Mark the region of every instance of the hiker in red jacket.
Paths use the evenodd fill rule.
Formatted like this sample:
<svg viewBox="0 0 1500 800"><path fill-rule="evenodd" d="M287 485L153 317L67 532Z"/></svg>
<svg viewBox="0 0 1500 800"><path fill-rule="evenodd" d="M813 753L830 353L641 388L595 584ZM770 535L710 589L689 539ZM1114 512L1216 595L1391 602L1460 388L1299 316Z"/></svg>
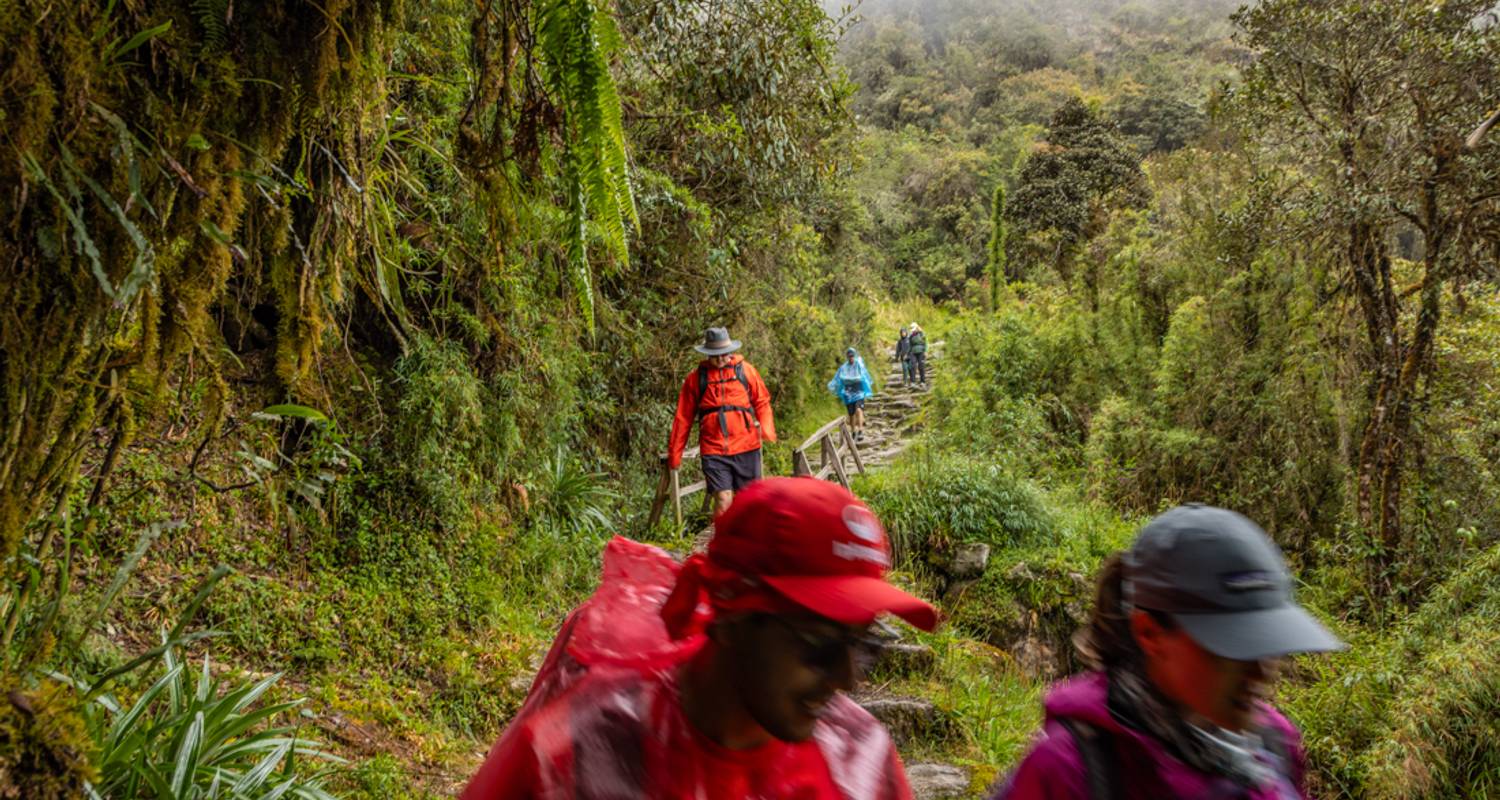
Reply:
<svg viewBox="0 0 1500 800"><path fill-rule="evenodd" d="M883 580L890 560L889 540L874 513L841 486L811 477L773 477L750 485L718 520L708 550L679 565L658 549L617 537L605 551L603 580L593 597L567 617L521 709L460 798L466 800L911 800L912 793L890 734L872 715L844 694L854 686L876 644L869 629L881 613L890 613L929 631L938 622L933 607Z"/></svg>
<svg viewBox="0 0 1500 800"><path fill-rule="evenodd" d="M731 339L726 328L707 328L703 343L693 348L707 357L683 381L669 440L667 461L672 470L680 467L688 436L694 422L698 422L701 465L708 491L714 496L717 514L728 508L735 493L762 475L761 441L774 442L776 437L769 392L756 369L737 352L742 343Z"/></svg>

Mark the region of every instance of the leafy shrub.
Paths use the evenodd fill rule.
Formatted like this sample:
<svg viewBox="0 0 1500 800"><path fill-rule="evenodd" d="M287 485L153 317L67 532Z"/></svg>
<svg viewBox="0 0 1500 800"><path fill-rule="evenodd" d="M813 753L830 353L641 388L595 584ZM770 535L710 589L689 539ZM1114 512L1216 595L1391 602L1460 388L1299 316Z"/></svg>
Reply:
<svg viewBox="0 0 1500 800"><path fill-rule="evenodd" d="M1459 641L1439 645L1422 659L1390 706L1383 734L1364 756L1366 796L1374 800L1456 799L1493 796L1500 787L1500 753L1494 745L1500 738L1500 629L1492 617L1466 620L1454 628Z"/></svg>
<svg viewBox="0 0 1500 800"><path fill-rule="evenodd" d="M467 355L456 342L439 340L425 335L414 336L410 351L394 365L401 390L398 408L397 440L405 472L442 521L457 519L481 476L491 474L496 453L485 448L490 417L485 413L485 389L468 362Z"/></svg>
<svg viewBox="0 0 1500 800"><path fill-rule="evenodd" d="M1317 787L1324 795L1398 799L1480 797L1495 793L1500 760L1491 744L1500 733L1500 546L1496 545L1431 593L1426 603L1388 632L1354 630L1346 637L1352 646L1347 653L1298 659L1292 680L1283 692L1289 713L1303 728Z"/></svg>
<svg viewBox="0 0 1500 800"><path fill-rule="evenodd" d="M1073 302L1048 290L1025 288L1032 298L1026 305L1012 306L997 316L966 314L949 333L944 357L955 366L946 373L946 382L939 385L936 407L938 433L944 446L998 451L1034 469L1068 462L1073 447L1081 443L1087 426L1088 410L1099 390L1094 365L1098 356L1082 327Z"/></svg>
<svg viewBox="0 0 1500 800"><path fill-rule="evenodd" d="M1003 547L1053 540L1057 534L1054 520L1039 490L1000 465L957 458L909 460L863 479L856 487L858 494L866 499L887 528L898 556L933 552L957 543L980 542Z"/></svg>
<svg viewBox="0 0 1500 800"><path fill-rule="evenodd" d="M1104 401L1094 419L1086 451L1090 483L1107 498L1130 508L1148 511L1180 501L1203 498L1211 493L1211 482L1216 477L1208 467L1219 444L1209 434L1185 428L1161 428L1147 409L1125 398L1111 397Z"/></svg>

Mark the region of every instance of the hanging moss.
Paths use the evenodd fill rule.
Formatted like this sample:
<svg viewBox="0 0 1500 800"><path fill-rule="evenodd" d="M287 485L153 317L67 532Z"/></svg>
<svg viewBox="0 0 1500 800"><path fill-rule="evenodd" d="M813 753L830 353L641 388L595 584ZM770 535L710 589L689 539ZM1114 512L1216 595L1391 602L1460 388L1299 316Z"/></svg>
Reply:
<svg viewBox="0 0 1500 800"><path fill-rule="evenodd" d="M0 210L11 265L0 276L0 290L14 302L0 341L0 417L16 421L0 456L0 559L14 553L24 526L66 489L86 437L99 425L100 394L110 371L145 371L159 390L176 361L191 350L212 355L219 347L209 313L237 274L257 286L249 271L271 264L282 310L280 375L293 392L308 374L333 309L345 295L344 277L357 256L359 175L371 118L379 119L387 23L399 10L390 0L338 0L332 3L274 0L245 15L189 0L115 4L20 2L1 12L0 109L26 109L0 125L0 185L16 187ZM240 241L257 217L269 235Z"/></svg>

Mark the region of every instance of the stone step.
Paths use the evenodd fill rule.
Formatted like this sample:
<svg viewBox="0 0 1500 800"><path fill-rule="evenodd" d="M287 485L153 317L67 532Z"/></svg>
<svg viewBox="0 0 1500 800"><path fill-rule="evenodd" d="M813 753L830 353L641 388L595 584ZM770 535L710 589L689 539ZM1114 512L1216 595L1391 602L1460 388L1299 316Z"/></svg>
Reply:
<svg viewBox="0 0 1500 800"><path fill-rule="evenodd" d="M899 749L921 741L944 738L949 724L933 703L921 698L897 696L874 695L870 696L855 696L855 701L887 727Z"/></svg>
<svg viewBox="0 0 1500 800"><path fill-rule="evenodd" d="M873 676L886 677L926 676L931 674L936 666L936 654L929 646L918 643L896 641L886 645L882 648L871 671Z"/></svg>
<svg viewBox="0 0 1500 800"><path fill-rule="evenodd" d="M906 772L915 800L959 800L973 796L970 785L971 779L969 772L964 768L948 764L932 763L919 763L906 766Z"/></svg>

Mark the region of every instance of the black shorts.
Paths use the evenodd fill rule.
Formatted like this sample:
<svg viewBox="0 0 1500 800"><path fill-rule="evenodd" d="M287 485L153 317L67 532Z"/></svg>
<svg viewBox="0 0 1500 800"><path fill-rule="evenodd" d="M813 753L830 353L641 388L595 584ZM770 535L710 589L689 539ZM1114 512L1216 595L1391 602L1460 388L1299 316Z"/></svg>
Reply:
<svg viewBox="0 0 1500 800"><path fill-rule="evenodd" d="M737 491L762 476L762 464L761 449L757 449L733 455L702 455L701 466L709 492L730 491Z"/></svg>
<svg viewBox="0 0 1500 800"><path fill-rule="evenodd" d="M850 403L845 404L847 414L852 416L856 411L864 408L866 402L864 398Z"/></svg>

